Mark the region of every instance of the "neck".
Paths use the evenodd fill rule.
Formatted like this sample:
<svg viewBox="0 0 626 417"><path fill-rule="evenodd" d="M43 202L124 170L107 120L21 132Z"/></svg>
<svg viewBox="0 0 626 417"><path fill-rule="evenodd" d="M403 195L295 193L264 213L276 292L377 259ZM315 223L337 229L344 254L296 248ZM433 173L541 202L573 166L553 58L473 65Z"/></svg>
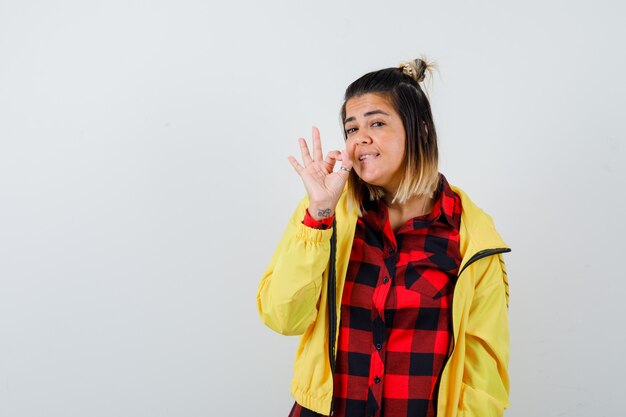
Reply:
<svg viewBox="0 0 626 417"><path fill-rule="evenodd" d="M426 195L415 196L403 203L396 202L392 202L393 196L385 192L384 200L389 210L395 211L403 214L405 213L411 215L411 217L416 217L430 212L432 209L434 198Z"/></svg>

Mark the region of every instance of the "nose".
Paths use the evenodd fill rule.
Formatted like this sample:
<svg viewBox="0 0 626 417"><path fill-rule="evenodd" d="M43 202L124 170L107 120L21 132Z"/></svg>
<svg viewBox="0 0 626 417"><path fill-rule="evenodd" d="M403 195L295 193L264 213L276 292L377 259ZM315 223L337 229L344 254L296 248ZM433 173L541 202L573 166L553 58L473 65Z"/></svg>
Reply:
<svg viewBox="0 0 626 417"><path fill-rule="evenodd" d="M354 139L356 144L371 144L372 140L370 136L367 132L360 131L356 137Z"/></svg>

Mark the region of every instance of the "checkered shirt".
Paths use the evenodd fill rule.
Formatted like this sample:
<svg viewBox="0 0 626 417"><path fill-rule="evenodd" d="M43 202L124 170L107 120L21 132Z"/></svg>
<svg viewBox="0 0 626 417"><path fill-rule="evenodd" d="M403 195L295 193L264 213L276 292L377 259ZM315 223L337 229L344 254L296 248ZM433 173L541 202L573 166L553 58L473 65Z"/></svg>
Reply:
<svg viewBox="0 0 626 417"><path fill-rule="evenodd" d="M436 413L438 382L451 346L451 303L454 286L462 256L459 250L459 231L461 212L461 199L451 190L445 177L440 174L440 181L432 213L410 219L394 233L390 224L386 204L376 201L366 203L364 215L358 219L342 298L340 325L334 382L334 398L333 417L434 417ZM319 417L320 415L295 403L289 417ZM306 213L304 223L309 226L323 228L329 224L317 222Z"/></svg>

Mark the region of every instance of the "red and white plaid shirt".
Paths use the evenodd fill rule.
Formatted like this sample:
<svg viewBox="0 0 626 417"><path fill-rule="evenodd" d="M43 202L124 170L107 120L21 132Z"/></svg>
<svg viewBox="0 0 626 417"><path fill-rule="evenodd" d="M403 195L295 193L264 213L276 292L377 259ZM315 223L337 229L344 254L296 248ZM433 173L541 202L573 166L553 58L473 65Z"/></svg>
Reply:
<svg viewBox="0 0 626 417"><path fill-rule="evenodd" d="M436 413L438 382L450 349L451 331L451 305L453 289L462 257L459 250L459 228L462 208L460 199L450 188L444 176L440 174L440 181L432 213L411 219L394 233L389 222L387 208L383 201L366 202L364 215L358 219L342 299L340 324L334 381L334 417L418 417L434 417ZM321 416L295 403L289 417L316 417ZM327 228L333 219L317 222L307 214L303 222L310 227Z"/></svg>

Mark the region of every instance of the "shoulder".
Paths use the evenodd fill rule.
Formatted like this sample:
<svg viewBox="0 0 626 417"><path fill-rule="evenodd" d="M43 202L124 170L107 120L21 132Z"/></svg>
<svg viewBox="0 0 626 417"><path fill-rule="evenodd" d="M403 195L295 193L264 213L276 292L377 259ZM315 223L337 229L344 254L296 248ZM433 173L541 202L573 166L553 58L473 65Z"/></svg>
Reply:
<svg viewBox="0 0 626 417"><path fill-rule="evenodd" d="M463 190L456 186L450 185L451 189L460 197L462 207L461 222L461 232L466 234L467 238L471 240L473 245L478 249L483 248L508 247L497 231L492 217L476 204Z"/></svg>

